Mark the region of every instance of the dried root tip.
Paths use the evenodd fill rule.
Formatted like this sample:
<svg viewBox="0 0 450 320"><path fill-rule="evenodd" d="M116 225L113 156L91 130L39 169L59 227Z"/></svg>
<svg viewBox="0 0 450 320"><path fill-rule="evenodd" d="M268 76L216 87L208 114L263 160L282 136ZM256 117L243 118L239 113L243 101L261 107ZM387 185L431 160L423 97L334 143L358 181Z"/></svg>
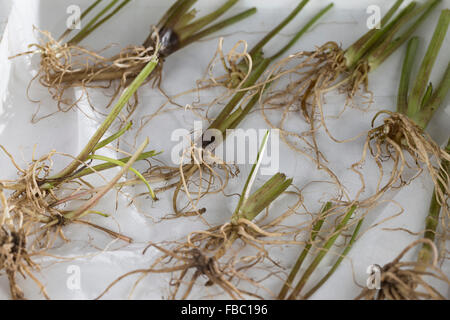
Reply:
<svg viewBox="0 0 450 320"><path fill-rule="evenodd" d="M379 289L371 289L365 288L355 299L378 300L417 300L421 299L432 300L445 300L445 298L433 287L422 278L426 277L441 281L450 286L450 279L435 265L426 265L416 262L402 262L400 261L406 253L420 243L426 242L435 248L434 243L426 239L421 239L413 243L403 250L401 254L393 261L387 264L381 269Z"/></svg>

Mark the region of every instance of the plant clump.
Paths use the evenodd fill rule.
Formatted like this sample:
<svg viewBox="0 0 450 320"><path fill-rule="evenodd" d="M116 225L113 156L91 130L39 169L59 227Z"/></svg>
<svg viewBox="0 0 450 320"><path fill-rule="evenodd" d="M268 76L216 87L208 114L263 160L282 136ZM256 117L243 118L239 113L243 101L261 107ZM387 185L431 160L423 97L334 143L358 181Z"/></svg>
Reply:
<svg viewBox="0 0 450 320"><path fill-rule="evenodd" d="M197 10L192 8L198 0L178 0L169 8L156 25L152 27L149 35L141 45L126 47L117 54L111 57L103 56L102 51L92 51L79 44L83 40L125 6L131 0L124 0L114 8L119 0L113 0L71 39L64 43L64 39L73 31L68 29L59 39L55 39L49 32L40 32L43 36L42 43L29 45L37 49L19 55L39 53L41 55L40 70L33 80L38 79L39 83L48 89L53 99L57 101L59 111L67 111L78 104L82 97L74 101L65 97L65 92L70 88L79 87L88 96L87 88L107 88L118 82L108 107L124 88L128 86L154 57L158 56L158 64L151 76L146 81L154 80L154 84L159 84L161 80L161 72L165 59L172 54L188 45L230 25L238 22L255 13L256 9L252 8L215 24L210 25L240 0L228 0L219 8L213 12L200 18L196 18ZM82 14L81 19L85 18L87 14L101 2L97 1ZM128 107L130 113L134 110L137 104L137 94L135 103L131 103Z"/></svg>
<svg viewBox="0 0 450 320"><path fill-rule="evenodd" d="M450 281L446 275L437 267L437 251L433 242L425 239L416 241L403 250L393 261L385 265L381 268L380 289L372 289L366 288L354 299L379 300L447 300L444 296L430 284L423 278L432 278L450 286ZM435 255L434 262L428 265L418 262L405 262L401 261L405 254L421 242L425 242L434 248Z"/></svg>

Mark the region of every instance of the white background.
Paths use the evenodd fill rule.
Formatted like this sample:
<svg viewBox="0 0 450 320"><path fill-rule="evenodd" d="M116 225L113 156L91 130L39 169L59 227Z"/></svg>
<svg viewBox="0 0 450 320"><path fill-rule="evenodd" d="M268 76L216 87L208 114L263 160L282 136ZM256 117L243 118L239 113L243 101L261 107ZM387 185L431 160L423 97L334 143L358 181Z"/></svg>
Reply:
<svg viewBox="0 0 450 320"><path fill-rule="evenodd" d="M65 29L66 9L69 4L78 4L84 9L89 1L15 0L0 47L0 141L22 166L30 161L35 145L37 155L43 155L54 149L76 155L102 120L91 112L86 103L79 104L84 113L76 110L58 114L34 124L30 122L33 113L40 107L39 114L43 115L55 111L56 106L45 89L36 84L31 87L30 96L41 103L30 102L26 95L26 89L38 66L38 57L23 57L8 61L9 56L28 50L27 45L37 41L32 25L59 35ZM55 262L52 258L42 259L43 271L37 275L45 285L50 297L62 299L93 299L114 279L127 271L148 266L157 252L150 251L143 257L141 251L149 241L175 240L184 236L189 232L206 227L197 219L193 218L155 223L154 219L171 213L171 191L160 196L161 200L155 205L150 200L140 199L140 210L127 206L127 201L121 197L116 210L114 194L110 194L99 204L98 209L113 215L108 219L92 217L92 221L132 236L136 243L126 246L122 243L111 243L109 238L96 231L77 226L66 227L66 235L73 241L55 248L52 253L74 261ZM313 299L352 299L361 291L354 279L361 285L365 284L367 266L376 263L382 265L390 261L407 245L418 238L401 231L389 231L382 228L405 228L415 232L422 231L432 188L430 180L421 176L402 190L388 193L384 200L394 200L404 208L403 214L375 228L363 233L346 259L331 279L314 295ZM392 1L382 0L336 0L334 8L301 39L291 51L307 50L331 40L338 42L345 48L366 31L367 7L377 3L385 13ZM343 139L353 137L368 129L373 115L381 109L394 110L401 63L405 51L403 47L370 76L370 86L375 95L375 103L368 112L349 110L339 119L329 119L329 127L336 137ZM122 46L141 43L148 33L151 24L155 23L168 6L167 0L151 1L135 0L112 21L91 35L83 44L98 49L113 42ZM218 35L207 40L197 43L173 55L166 61L164 69L164 88L170 95L193 87L195 80L201 77L216 48ZM283 18L297 2L293 0L243 0L231 11L236 12L252 6L258 6L258 13L247 20L220 32L225 39L225 49L230 49L237 40L245 39L251 46L268 30ZM192 129L194 119L190 113L177 110L163 114L147 126L138 142L149 136L151 149L166 151L159 159L169 162L171 148L175 142L169 142L169 133L178 128ZM347 144L334 144L322 132L319 141L335 171L352 193L359 189L359 179L348 169L361 155L363 138ZM328 178L306 159L281 145L280 170L293 178L295 186L302 188L310 182ZM210 197L201 204L209 209L205 217L211 224L225 223L237 203L237 197L225 197L219 195ZM329 2L320 0L311 2L299 15L267 48L266 54L274 53L310 17ZM158 299L167 296L167 276L153 276L143 281L133 297L143 299ZM431 135L442 145L450 134L448 123L450 116L448 98L429 126ZM147 87L140 90L140 106L134 117L138 119L155 111L164 100L159 93ZM324 201L335 195L333 189L327 190L321 185L304 192L305 203L310 211L317 212ZM450 1L445 0L417 32L422 41L419 55L423 55L438 18L440 9L449 7ZM363 230L398 212L398 207L391 202L386 202L370 212L363 226ZM434 82L439 79L448 62L450 43L448 36L432 75ZM66 287L69 265L79 266L81 271L81 290L71 290ZM298 248L277 249L272 252L288 269L295 261ZM230 183L226 194L239 193L250 168L249 164L241 167L241 175ZM136 277L120 283L106 298L126 298ZM17 172L4 154L0 154L1 179L13 179ZM242 123L243 128L267 128L259 112L255 112ZM40 298L38 290L31 280L20 279L19 283L29 298ZM343 102L331 94L327 100L328 115L337 114ZM105 92L97 91L92 94L92 101L100 108L106 104ZM8 281L3 275L0 279L0 298L9 298ZM0 4L0 27L6 16L10 1L2 0ZM199 1L200 14L221 1ZM273 211L285 209L292 201L286 200L273 204ZM279 291L280 281L271 281L266 285L275 292ZM368 163L367 175L375 178L377 172L373 164ZM207 294L201 285L192 297L201 298ZM333 260L323 263L319 271L325 273ZM180 104L191 103L195 97L190 96L180 100ZM55 169L61 168L67 160L59 157ZM414 259L418 250L413 250L406 258ZM301 124L302 118L296 113L292 118ZM260 186L267 178L262 176L256 182ZM215 94L211 92L201 97L205 100ZM126 138L132 143L134 134L130 133ZM373 185L367 187L366 196L373 190ZM132 195L144 190L128 190ZM448 265L443 270L448 274Z"/></svg>

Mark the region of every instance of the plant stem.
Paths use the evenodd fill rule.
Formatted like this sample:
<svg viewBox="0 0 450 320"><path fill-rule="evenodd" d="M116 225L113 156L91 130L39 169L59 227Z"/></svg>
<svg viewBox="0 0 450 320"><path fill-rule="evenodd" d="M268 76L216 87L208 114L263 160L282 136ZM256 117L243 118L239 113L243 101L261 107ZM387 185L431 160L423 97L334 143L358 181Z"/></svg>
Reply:
<svg viewBox="0 0 450 320"><path fill-rule="evenodd" d="M177 0L165 13L156 26L158 30L159 29L163 29L165 26L170 27L174 26L181 18L197 1L198 0Z"/></svg>
<svg viewBox="0 0 450 320"><path fill-rule="evenodd" d="M245 203L241 208L239 215L240 216L252 222L258 215L261 212L266 208L288 188L292 183L293 179L286 179L286 175L279 173L275 175L253 194L249 197ZM234 220L237 221L238 219Z"/></svg>
<svg viewBox="0 0 450 320"><path fill-rule="evenodd" d="M326 241L323 247L309 266L306 270L302 277L299 281L289 297L287 298L290 300L294 300L300 293L306 283L314 271L331 248L341 233L343 229L346 225L356 209L356 205L353 205L346 214L342 220L335 229L333 236Z"/></svg>
<svg viewBox="0 0 450 320"><path fill-rule="evenodd" d="M257 12L257 8L251 8L236 15L224 20L205 29L199 32L188 37L180 43L180 46L176 49L178 50L185 47L190 44L210 35L211 34L221 30L229 26L247 18Z"/></svg>
<svg viewBox="0 0 450 320"><path fill-rule="evenodd" d="M441 206L438 202L436 196L436 192L437 191L433 190L429 209L428 214L425 220L425 231L424 238L428 239L434 242L435 238L435 234L437 229L439 217L440 216ZM424 264L429 264L432 260L433 253L431 247L428 243L424 243L418 254L418 257L417 261Z"/></svg>
<svg viewBox="0 0 450 320"><path fill-rule="evenodd" d="M93 151L99 150L100 149L114 141L122 136L127 131L131 128L132 124L132 122L131 120L128 124L116 133L105 139L99 142L96 146Z"/></svg>
<svg viewBox="0 0 450 320"><path fill-rule="evenodd" d="M233 215L239 219L239 215L241 211L241 207L246 203L249 194L251 190L252 185L257 174L260 164L262 160L262 155L264 151L267 144L268 138L270 131L267 131L264 137L259 150L258 151L257 158L249 174L244 186L240 199Z"/></svg>
<svg viewBox="0 0 450 320"><path fill-rule="evenodd" d="M292 286L292 284L311 248L312 244L315 240L324 222L323 215L328 213L331 208L332 204L331 202L327 202L322 209L319 219L315 222L312 228L311 236L310 240L301 253L292 269L279 294L277 299L282 300L287 296L288 291Z"/></svg>
<svg viewBox="0 0 450 320"><path fill-rule="evenodd" d="M399 13L384 29L385 31L382 38L378 41L376 45L372 46L366 53L368 63L372 68L371 70L377 67L376 62L379 54L383 56L388 47L393 43L392 39L400 28L418 14L419 10L423 9L423 6L418 9L416 8L417 4L416 2L412 2Z"/></svg>
<svg viewBox="0 0 450 320"><path fill-rule="evenodd" d="M193 34L199 31L203 28L217 19L221 16L240 0L227 0L222 6L215 11L195 21L181 29L176 31L178 35L181 42Z"/></svg>
<svg viewBox="0 0 450 320"><path fill-rule="evenodd" d="M276 35L289 23L291 22L304 7L309 1L310 0L302 0L297 6L283 21L274 28L263 38L254 46L250 52L249 52L253 60L254 56L263 50L261 49Z"/></svg>
<svg viewBox="0 0 450 320"><path fill-rule="evenodd" d="M286 175L279 173L276 174L254 193L250 196L249 196L253 183L258 171L267 142L269 132L268 130L265 136L258 151L257 159L253 165L247 179L240 197L239 202L230 220L231 224L235 225L242 219L252 221L290 186L292 182L292 179L286 179ZM217 260L221 258L239 237L238 231L234 229L223 244L215 254L214 257Z"/></svg>
<svg viewBox="0 0 450 320"><path fill-rule="evenodd" d="M440 213L441 209L441 205L438 201L436 195L436 188L433 192L431 200L428 214L425 220L425 229L424 238L432 241L433 243L435 240L435 236L439 220ZM418 262L419 262L425 265L430 263L432 261L433 253L431 247L428 243L424 243L421 249L418 254ZM442 167L440 172L440 176L447 177L450 175L450 161L444 160L441 165ZM447 153L450 153L450 138L445 149ZM444 193L444 186L439 182L439 187Z"/></svg>
<svg viewBox="0 0 450 320"><path fill-rule="evenodd" d="M322 16L333 6L330 4L313 17L304 27L300 29L288 44L281 49L281 50L271 57L262 59L256 66L246 81L242 84L242 88L247 88L253 86L267 68L271 62L287 51L295 42L299 40L302 35ZM216 129L223 128L222 124L229 116L248 91L241 90L236 93L222 110L218 116L209 127L211 129ZM231 127L225 129L230 129L236 127L251 110L258 100L259 98L259 93L251 99L237 119L233 123Z"/></svg>
<svg viewBox="0 0 450 320"><path fill-rule="evenodd" d="M432 82L430 82L427 87L421 103L421 108L427 105L428 104L433 93L433 87Z"/></svg>
<svg viewBox="0 0 450 320"><path fill-rule="evenodd" d="M430 75L446 35L450 21L450 10L447 9L442 11L438 22L424 58L421 65L409 98L408 105L407 116L413 117L420 110L423 97L428 84Z"/></svg>
<svg viewBox="0 0 450 320"><path fill-rule="evenodd" d="M75 172L71 175L65 178L64 180L58 181L58 183L63 183L69 179L73 180L87 176L91 174L96 173L107 170L112 168L117 167L117 164L109 163L101 163L103 164L96 165L91 167L85 168L84 167ZM138 161L144 160L157 155L161 154L161 152L157 152L153 150L154 151L145 152L140 155L137 160ZM51 189L55 187L55 183L50 182L46 182L39 187L43 190L47 190ZM127 157L116 160L125 163L129 161L131 157Z"/></svg>
<svg viewBox="0 0 450 320"><path fill-rule="evenodd" d="M233 128L233 123L234 123L239 119L241 114L242 114L243 110L241 107L239 107L234 111L221 123L219 128L216 128L224 135L226 134L227 130ZM252 99L253 100L254 96Z"/></svg>
<svg viewBox="0 0 450 320"><path fill-rule="evenodd" d="M348 57L352 57L356 55L357 53L371 38L375 36L379 29L371 29L359 39L348 48L347 48L346 52L346 56ZM381 22L381 28L384 28L403 2L405 0L397 0L396 2L385 15L382 19ZM353 64L355 62L349 62L349 64Z"/></svg>
<svg viewBox="0 0 450 320"><path fill-rule="evenodd" d="M71 176L69 177L72 179L76 179L98 172L104 171L112 168L117 167L117 164L109 163L101 163L103 164L96 165L91 168L86 168L77 172ZM140 155L136 161L139 161L147 159L150 157L153 157L159 154L160 154L160 152L152 151L148 151L150 152L145 152ZM126 158L118 159L121 163L127 163L130 159L132 157L124 157Z"/></svg>
<svg viewBox="0 0 450 320"><path fill-rule="evenodd" d="M348 253L351 249L356 239L361 227L364 220L365 219L361 219L356 226L351 238L349 242L343 252L333 266L325 276L310 290L303 296L303 299L307 299L315 293L328 279L332 276Z"/></svg>
<svg viewBox="0 0 450 320"><path fill-rule="evenodd" d="M431 13L436 6L442 1L440 0L429 0L428 2L413 11L405 16L391 32L391 34L384 43L368 53L368 58L367 58L370 70L372 71L380 65L391 55L405 42L407 41L420 25ZM399 36L392 41L391 40L394 36L394 29L398 29L404 24L419 14L421 14L413 24L404 32Z"/></svg>
<svg viewBox="0 0 450 320"><path fill-rule="evenodd" d="M243 205L237 207L230 220L232 224L238 223L240 219L245 219L252 222L256 217L287 189L292 184L292 179L286 179L285 174L277 173L252 195L247 200ZM221 247L215 254L214 257L217 260L221 258L239 237L238 230L233 230ZM240 203L244 195L243 193L241 196Z"/></svg>
<svg viewBox="0 0 450 320"><path fill-rule="evenodd" d="M87 158L95 148L95 147L106 132L120 113L130 98L145 81L155 68L158 63L158 58L154 55L144 68L128 87L127 87L112 110L91 138L89 142L76 158L64 169L58 174L46 180L59 180L71 175Z"/></svg>
<svg viewBox="0 0 450 320"><path fill-rule="evenodd" d="M83 21L84 17L92 11L102 0L98 0L90 6L81 14L80 18L80 22ZM73 31L73 29L68 28L60 37L58 40L58 42L62 41L65 37Z"/></svg>
<svg viewBox="0 0 450 320"><path fill-rule="evenodd" d="M405 0L397 0L395 3L388 11L384 16L381 21L381 27L385 27L390 20L392 18L399 8L404 1Z"/></svg>
<svg viewBox="0 0 450 320"><path fill-rule="evenodd" d="M109 14L104 18L97 23L86 32L87 33L83 35L79 41L78 39L78 43L80 42L98 28L106 22L117 13L127 4L132 0L125 0Z"/></svg>
<svg viewBox="0 0 450 320"><path fill-rule="evenodd" d="M230 125L223 130L222 130L226 135L226 129L233 129L237 127L241 122L248 114L259 100L261 93L256 93L250 100L247 104L233 121ZM260 63L255 71L258 75L259 74L258 78L260 77L263 72L267 69L272 60L270 59L263 59L261 63ZM266 91L270 84L266 84ZM228 120L230 118L227 118L227 122Z"/></svg>
<svg viewBox="0 0 450 320"><path fill-rule="evenodd" d="M182 15L178 21L177 20L174 26L173 24L173 30L178 30L186 26L190 23L191 23L193 19L195 19L197 14L197 10L195 8L188 11L183 15Z"/></svg>
<svg viewBox="0 0 450 320"><path fill-rule="evenodd" d="M432 96L428 102L413 118L414 122L422 128L425 129L435 113L438 109L444 100L446 96L450 90L450 63L449 63L444 74L443 78L440 83L437 89Z"/></svg>
<svg viewBox="0 0 450 320"><path fill-rule="evenodd" d="M69 41L68 40L68 44L75 45L79 43L97 28L108 20L125 6L131 0L124 0L119 6L114 9L112 13L108 15L97 23L96 22L110 10L119 0L112 0L109 5L108 5L89 22L78 34Z"/></svg>
<svg viewBox="0 0 450 320"><path fill-rule="evenodd" d="M247 91L241 89L241 90L236 93L230 100L222 110L218 116L209 127L211 129L219 129L220 125L231 113L235 107L240 102L247 92ZM270 62L267 58L267 65L260 64L255 68L247 79L241 87L246 88L253 86L267 67Z"/></svg>
<svg viewBox="0 0 450 320"><path fill-rule="evenodd" d="M88 157L90 158L89 159L105 161L107 163L116 164L114 165L119 166L123 167L127 164L118 160L103 156L97 155L92 155ZM132 167L128 169L132 172L146 185L150 195L151 195L152 199L156 201L157 200L156 196L147 180L145 179L141 173Z"/></svg>
<svg viewBox="0 0 450 320"><path fill-rule="evenodd" d="M381 29L373 29L368 32L348 48L345 53L346 63L347 67L350 68L356 65L363 55L365 55L370 48L377 42L389 31L392 24L407 12L407 11L412 9L415 5L414 1L398 15L393 22L386 26L385 25L395 13L403 2L403 0L397 0L396 2L390 9L383 18L381 22Z"/></svg>
<svg viewBox="0 0 450 320"><path fill-rule="evenodd" d="M131 167L137 160L139 156L147 146L149 142L148 137L140 146L137 150L129 160L122 168L118 174L101 190L94 196L89 200L84 203L81 207L75 210L68 213L64 214L64 219L75 219L79 217L96 205L101 198L114 187L114 186L120 179Z"/></svg>
<svg viewBox="0 0 450 320"><path fill-rule="evenodd" d="M397 112L404 114L407 110L408 100L409 87L411 75L414 64L419 42L419 37L414 37L409 40L406 53L403 64L397 99Z"/></svg>
<svg viewBox="0 0 450 320"><path fill-rule="evenodd" d="M255 219L260 212L266 208L290 186L292 182L292 178L287 180L285 174L278 173L274 175L260 188L253 194L249 196L250 191L262 160L262 155L266 146L269 133L269 131L267 131L258 151L257 159L253 165L245 184L238 203L235 210L230 219L231 224L237 224L241 218L250 221ZM237 230L232 230L231 234L219 249L214 256L216 260L220 259L238 238L238 234Z"/></svg>
<svg viewBox="0 0 450 320"><path fill-rule="evenodd" d="M273 60L277 59L293 46L298 40L298 39L306 33L312 26L315 23L327 12L335 5L331 2L329 5L324 8L310 20L308 22L290 41L288 44L287 44L280 50L274 55L270 58Z"/></svg>

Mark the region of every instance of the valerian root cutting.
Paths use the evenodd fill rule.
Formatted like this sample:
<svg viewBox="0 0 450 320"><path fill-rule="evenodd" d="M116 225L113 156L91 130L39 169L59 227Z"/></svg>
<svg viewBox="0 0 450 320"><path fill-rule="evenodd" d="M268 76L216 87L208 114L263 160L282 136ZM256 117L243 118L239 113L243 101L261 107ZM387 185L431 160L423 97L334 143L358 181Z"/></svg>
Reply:
<svg viewBox="0 0 450 320"><path fill-rule="evenodd" d="M378 300L423 300L427 299L436 300L445 300L446 298L435 288L424 279L433 279L450 286L450 281L446 275L437 267L437 250L433 242L427 239L422 239L414 242L407 247L391 262L381 268L380 289L373 289L365 288L355 299ZM411 250L421 243L426 244L433 248L434 254L433 261L428 264L414 261L410 262L405 262L401 261L407 252Z"/></svg>
<svg viewBox="0 0 450 320"><path fill-rule="evenodd" d="M150 180L166 180L169 184L165 190L174 187L173 206L175 216L201 214L205 213L205 208L197 208L198 201L208 193L223 191L227 184L229 178L239 173L231 166L214 155L215 148L221 143L225 141L229 132L237 127L251 111L258 101L261 94L261 84L256 83L269 65L293 46L312 26L318 20L333 6L329 5L320 11L299 30L285 46L272 56L264 57L262 53L262 47L285 25L293 19L301 10L308 1L302 1L287 17L253 48L249 57L250 65L247 75L239 85L235 93L202 134L200 141L193 141L183 154L183 160L190 157L192 163L186 164L182 163L177 167L156 167L142 174ZM179 208L178 201L179 195L183 192L187 195L189 202L183 209ZM221 169L224 173L224 178L221 178L215 167ZM219 187L212 189L214 180L219 182ZM128 183L141 183L136 180ZM195 186L193 191L189 186ZM254 58L257 63L252 63ZM240 62L245 63L246 59ZM174 182L174 178L179 181Z"/></svg>
<svg viewBox="0 0 450 320"><path fill-rule="evenodd" d="M441 148L430 136L425 130L444 100L450 89L450 63L447 67L441 80L435 89L429 81L430 74L447 32L450 21L450 10L446 9L441 14L431 41L411 90L409 90L410 77L414 63L419 39L414 37L409 41L402 71L402 75L399 87L397 108L396 112L386 111L381 111L377 113L372 122L373 128L368 133L361 161L353 165L354 170L360 174L358 167L364 163L369 152L374 158L380 170L380 175L377 186L377 193L373 196L374 200L392 187L404 185L419 174L425 168L435 184L436 199L448 215L446 200L449 193L449 176L442 164L450 160L448 149ZM383 163L389 160L393 161L394 165L387 182L381 186L381 180L384 174ZM407 168L414 168L417 173L410 178ZM377 120L381 115L385 116L381 125L374 126Z"/></svg>
<svg viewBox="0 0 450 320"><path fill-rule="evenodd" d="M128 86L154 56L158 55L158 65L147 81L154 80L154 84L160 84L162 66L167 57L190 44L224 28L240 21L255 13L256 9L252 8L212 25L220 17L240 0L226 0L221 7L211 13L196 19L197 10L192 8L198 0L177 0L167 11L156 25L152 27L149 35L141 45L126 47L119 53L111 57L104 57L101 52L90 51L79 43L130 1L125 0L107 16L106 13L116 4L117 0L112 0L110 4L71 39L66 42L62 41L71 33L67 32L56 41L49 32L41 32L44 37L43 43L29 45L38 49L24 53L29 54L39 53L41 56L40 69L36 77L42 85L48 89L51 95L58 103L59 110L64 111L70 110L82 97L73 102L63 94L70 88L79 87L88 95L87 88L108 88L117 80L118 84L110 103L119 95L122 89ZM137 104L137 95L135 95L135 103L130 103L129 109L130 113L134 110ZM91 7L84 12L89 14ZM102 16L105 16L102 20L98 21Z"/></svg>
<svg viewBox="0 0 450 320"><path fill-rule="evenodd" d="M149 142L148 138L140 145L132 156L118 160L95 154L98 151L121 136L117 133L101 140L127 102L157 65L157 59L153 58L122 95L110 114L104 121L78 156L72 157L73 161L57 174L52 174L52 169L56 152L54 151L31 162L26 169L22 169L15 161L12 155L7 152L6 148L0 145L18 171L20 176L14 180L0 180L0 194L2 211L0 267L8 276L11 288L11 297L23 299L24 295L17 286L15 278L20 274L29 276L42 288L41 292L48 297L39 282L31 273L39 267L30 259L30 251L34 254L41 253L51 249L58 235L67 242L62 230L64 226L70 223L77 223L89 226L106 233L113 237L131 243L131 238L90 222L83 219L86 215L93 214L107 215L94 209L97 204L104 195L117 186L119 181L128 171L132 171L147 184L149 194L156 200L156 196L148 183L142 175L131 166L137 161L146 159L158 154L154 151L144 152ZM105 186L95 187L82 178L92 174L98 174L103 171L118 166L122 168ZM72 210L64 211L64 206L74 201L82 203ZM88 162L98 159L104 163L93 166Z"/></svg>
<svg viewBox="0 0 450 320"><path fill-rule="evenodd" d="M372 94L369 89L368 75L380 65L402 45L428 16L440 1L436 0L430 0L419 7L414 1L396 15L395 14L404 0L398 0L386 14L381 21L381 28L371 30L364 35L344 51L336 42L331 41L319 46L314 51L301 51L282 60L273 66L266 79L274 81L289 77L289 83L280 89L276 88L266 97L260 101L264 118L271 127L280 129L283 140L294 150L300 150L292 140L307 144L307 148L312 149L319 168L326 162L326 158L317 145L316 135L319 127L323 127L332 140L338 141L328 130L325 120L323 104L323 97L326 93L336 89L344 92L347 96L347 105L351 104L356 97L360 95L370 96L370 103ZM307 131L285 130L287 120L292 112L299 112L310 127ZM282 109L280 121L276 123L266 115L269 109ZM399 30L405 26L407 30Z"/></svg>
<svg viewBox="0 0 450 320"><path fill-rule="evenodd" d="M302 201L301 196L289 210L263 225L258 225L254 220L291 185L293 179L287 179L284 174L276 174L254 193L250 193L262 155L261 149L258 158L251 171L246 182L238 204L229 222L206 230L190 233L185 242L162 246L155 244L148 245L158 250L163 254L147 269L134 270L114 280L98 298L102 297L115 285L126 277L136 274L142 275L133 287L133 290L145 275L157 273L171 273L175 275L171 282L170 299L180 298L184 299L188 298L196 283L204 277L208 278L204 286L210 287L214 285L219 288L231 298L236 299L241 299L247 296L255 298L262 298L258 294L239 288L236 283L245 282L259 289L264 289L259 282L246 275L245 271L254 267L264 260L272 261L265 247L266 245L299 244L295 239L295 235L299 230L281 231L276 229L289 216L293 214ZM253 247L257 253L250 256L237 254L245 247ZM236 248L239 239L241 243L240 248ZM285 238L291 236L292 240Z"/></svg>

